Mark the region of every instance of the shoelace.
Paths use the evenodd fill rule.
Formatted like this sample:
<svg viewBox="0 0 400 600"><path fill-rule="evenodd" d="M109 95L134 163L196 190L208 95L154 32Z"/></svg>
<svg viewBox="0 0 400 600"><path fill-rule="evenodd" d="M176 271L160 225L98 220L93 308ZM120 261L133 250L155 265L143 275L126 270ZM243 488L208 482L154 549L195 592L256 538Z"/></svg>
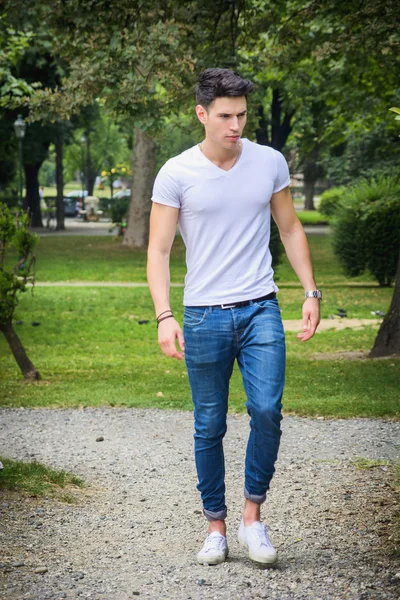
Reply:
<svg viewBox="0 0 400 600"><path fill-rule="evenodd" d="M273 546L266 531L265 526L262 524L256 528L253 528L253 531L257 537L260 544L261 545L263 545L267 547L273 548Z"/></svg>
<svg viewBox="0 0 400 600"><path fill-rule="evenodd" d="M211 550L220 550L224 543L224 538L220 536L211 536L211 535L207 537L205 544L205 552L207 552Z"/></svg>

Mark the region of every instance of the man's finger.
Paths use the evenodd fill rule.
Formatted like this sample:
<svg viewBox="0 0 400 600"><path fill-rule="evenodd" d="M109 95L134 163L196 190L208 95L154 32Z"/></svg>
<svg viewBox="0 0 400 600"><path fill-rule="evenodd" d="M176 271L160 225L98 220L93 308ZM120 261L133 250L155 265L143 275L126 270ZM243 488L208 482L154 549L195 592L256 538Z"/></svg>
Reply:
<svg viewBox="0 0 400 600"><path fill-rule="evenodd" d="M185 345L184 339L182 331L179 331L177 335L179 346L182 351L184 351Z"/></svg>

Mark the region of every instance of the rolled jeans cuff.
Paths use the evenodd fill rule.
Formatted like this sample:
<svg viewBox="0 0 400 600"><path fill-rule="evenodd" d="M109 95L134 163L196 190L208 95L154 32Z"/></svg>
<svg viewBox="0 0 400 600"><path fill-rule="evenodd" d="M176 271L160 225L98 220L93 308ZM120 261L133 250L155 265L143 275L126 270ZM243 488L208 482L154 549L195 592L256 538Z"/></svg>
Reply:
<svg viewBox="0 0 400 600"><path fill-rule="evenodd" d="M244 496L246 499L251 501L257 504L261 504L265 502L266 498L266 492L262 495L258 495L252 494L249 493L245 487L244 489Z"/></svg>
<svg viewBox="0 0 400 600"><path fill-rule="evenodd" d="M227 515L227 509L226 506L223 510L216 512L211 511L203 508L203 513L207 520L210 521L225 520Z"/></svg>

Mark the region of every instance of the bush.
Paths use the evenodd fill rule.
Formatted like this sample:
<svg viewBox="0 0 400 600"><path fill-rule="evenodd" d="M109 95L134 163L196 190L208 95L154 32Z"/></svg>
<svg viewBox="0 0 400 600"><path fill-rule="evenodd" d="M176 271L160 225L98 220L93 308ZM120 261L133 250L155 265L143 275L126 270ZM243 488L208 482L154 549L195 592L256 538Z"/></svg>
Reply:
<svg viewBox="0 0 400 600"><path fill-rule="evenodd" d="M113 198L111 205L111 219L114 225L119 226L119 235L122 235L125 224L128 214L129 208L130 198L125 196L121 198Z"/></svg>
<svg viewBox="0 0 400 600"><path fill-rule="evenodd" d="M8 194L0 195L0 203L5 205L9 208L11 209L15 208L19 208L18 207L19 200L18 193L12 194Z"/></svg>
<svg viewBox="0 0 400 600"><path fill-rule="evenodd" d="M318 211L324 215L329 217L334 215L337 210L340 206L341 199L346 192L346 187L342 186L328 189L321 194L320 202L318 207Z"/></svg>
<svg viewBox="0 0 400 600"><path fill-rule="evenodd" d="M340 211L336 213L333 225L334 239L334 249L347 274L351 277L357 276L368 269L381 286L389 286L395 277L400 245L400 178L393 177L380 177L369 182L365 180L346 190L342 197Z"/></svg>

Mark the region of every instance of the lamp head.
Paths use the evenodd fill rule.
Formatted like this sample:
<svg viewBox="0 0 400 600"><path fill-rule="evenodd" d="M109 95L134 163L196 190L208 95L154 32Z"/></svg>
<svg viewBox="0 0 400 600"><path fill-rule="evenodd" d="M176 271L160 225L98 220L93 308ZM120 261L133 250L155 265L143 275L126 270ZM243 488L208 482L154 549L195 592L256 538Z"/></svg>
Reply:
<svg viewBox="0 0 400 600"><path fill-rule="evenodd" d="M18 116L15 122L14 121L14 126L15 134L18 140L22 140L25 136L26 124L21 115L18 115Z"/></svg>

